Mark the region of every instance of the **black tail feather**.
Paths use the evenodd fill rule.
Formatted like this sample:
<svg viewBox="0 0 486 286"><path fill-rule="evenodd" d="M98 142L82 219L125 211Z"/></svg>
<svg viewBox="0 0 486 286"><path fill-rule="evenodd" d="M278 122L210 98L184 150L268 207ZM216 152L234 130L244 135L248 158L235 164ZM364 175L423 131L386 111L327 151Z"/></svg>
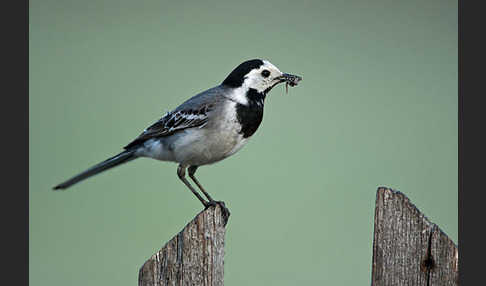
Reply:
<svg viewBox="0 0 486 286"><path fill-rule="evenodd" d="M127 150L100 163L73 177L66 181L58 185L53 188L54 190L65 189L78 182L104 171L119 165L130 161L138 157L134 155L134 151Z"/></svg>

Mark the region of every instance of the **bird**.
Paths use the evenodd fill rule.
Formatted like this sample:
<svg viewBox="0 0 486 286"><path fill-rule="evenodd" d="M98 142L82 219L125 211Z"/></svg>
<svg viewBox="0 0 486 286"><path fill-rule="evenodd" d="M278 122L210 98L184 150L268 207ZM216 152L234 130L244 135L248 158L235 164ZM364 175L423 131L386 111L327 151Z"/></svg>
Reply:
<svg viewBox="0 0 486 286"><path fill-rule="evenodd" d="M178 163L177 176L206 208L219 203L229 217L229 212L222 201L217 201L212 198L195 176L196 170L200 167L218 162L238 152L248 141L257 130L263 120L264 102L267 95L273 87L281 83L285 83L288 93L288 85L295 86L302 80L301 76L281 72L275 65L264 59L254 59L245 61L232 70L220 84L197 94L184 102L144 130L141 134L123 148L122 152L101 162L65 181L52 188L56 190L64 190L83 180L119 165L144 157L164 161ZM202 197L186 178L186 168L189 177L204 195L207 200Z"/></svg>

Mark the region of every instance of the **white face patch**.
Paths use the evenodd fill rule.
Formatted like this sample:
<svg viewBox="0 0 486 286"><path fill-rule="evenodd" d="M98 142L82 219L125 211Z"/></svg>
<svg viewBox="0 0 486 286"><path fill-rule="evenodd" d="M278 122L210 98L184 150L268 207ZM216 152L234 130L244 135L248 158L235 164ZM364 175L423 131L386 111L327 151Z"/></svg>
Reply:
<svg viewBox="0 0 486 286"><path fill-rule="evenodd" d="M275 66L267 60L263 60L264 65L263 65L258 69L254 69L247 74L243 83L242 87L244 87L247 89L252 88L258 91L258 92L262 92L268 88L272 87L278 80L275 79L283 74L276 66ZM265 70L271 73L267 78L261 73Z"/></svg>
<svg viewBox="0 0 486 286"><path fill-rule="evenodd" d="M232 93L228 94L227 96L232 99L232 100L244 105L248 105L247 93L249 89L254 89L261 93L270 88L279 81L277 78L283 74L279 69L267 60L263 60L264 64L257 69L251 70L245 77L243 84L239 87L233 89ZM269 75L265 77L262 73L264 70L268 71Z"/></svg>

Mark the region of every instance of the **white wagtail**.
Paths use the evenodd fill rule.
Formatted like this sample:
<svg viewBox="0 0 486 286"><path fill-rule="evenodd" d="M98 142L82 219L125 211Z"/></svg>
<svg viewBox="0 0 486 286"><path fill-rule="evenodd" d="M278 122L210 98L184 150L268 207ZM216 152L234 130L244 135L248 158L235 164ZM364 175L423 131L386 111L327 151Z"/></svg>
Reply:
<svg viewBox="0 0 486 286"><path fill-rule="evenodd" d="M213 200L195 177L195 172L199 166L211 164L227 158L241 149L258 128L263 118L264 101L268 92L279 83L294 86L303 78L299 76L283 73L267 60L254 59L242 63L233 70L221 84L196 95L185 102L146 129L134 140L124 147L124 151L98 164L62 183L54 187L54 189L65 189L78 182L113 167L140 157L148 157L163 161L178 162L177 175L201 202L206 207L219 203L227 210L222 202ZM204 200L185 177L186 167L190 177L209 201Z"/></svg>

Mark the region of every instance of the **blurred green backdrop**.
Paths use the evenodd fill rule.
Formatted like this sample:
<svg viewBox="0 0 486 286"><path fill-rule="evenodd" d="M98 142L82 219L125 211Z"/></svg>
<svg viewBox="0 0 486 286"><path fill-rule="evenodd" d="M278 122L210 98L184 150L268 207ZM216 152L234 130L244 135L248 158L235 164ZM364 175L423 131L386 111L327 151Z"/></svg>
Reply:
<svg viewBox="0 0 486 286"><path fill-rule="evenodd" d="M377 186L384 185L401 190L457 243L457 87L457 1L273 1L99 1L30 1L30 270L30 285L136 285L139 268L146 259L181 229L201 209L201 205L176 177L176 164L140 159L90 179L64 192L52 192L51 186L114 154L167 111L196 93L216 85L240 62L253 58L267 58L283 71L303 75L304 81L286 95L283 86L275 88L267 99L263 124L247 145L236 155L215 165L200 168L199 178L215 198L225 201L232 212L228 227L225 261L225 285L368 285L370 280L374 203Z"/></svg>

